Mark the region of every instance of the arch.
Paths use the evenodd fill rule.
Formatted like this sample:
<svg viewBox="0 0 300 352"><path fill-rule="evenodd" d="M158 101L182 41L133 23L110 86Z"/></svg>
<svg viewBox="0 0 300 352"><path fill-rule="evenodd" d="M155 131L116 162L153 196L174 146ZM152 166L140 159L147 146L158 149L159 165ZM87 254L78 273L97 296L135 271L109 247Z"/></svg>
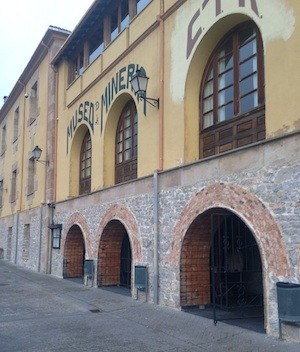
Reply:
<svg viewBox="0 0 300 352"><path fill-rule="evenodd" d="M253 194L240 186L233 184L216 183L208 186L197 193L185 208L173 231L173 238L170 251L166 259L172 264L179 266L180 256L182 243L186 233L192 221L199 215L212 208L222 208L227 209L238 216L245 223L252 233L259 247L262 261L263 270L268 271L268 275L278 277L284 276L288 278L291 274L289 260L280 228L270 213L262 202Z"/></svg>
<svg viewBox="0 0 300 352"><path fill-rule="evenodd" d="M69 217L63 227L62 236L62 248L61 246L62 253L64 253L67 236L72 226L77 225L80 229L82 233L84 239L85 247L85 255L86 259L93 258L93 254L91 240L91 235L89 227L86 220L84 216L78 212L76 212Z"/></svg>
<svg viewBox="0 0 300 352"><path fill-rule="evenodd" d="M70 153L69 170L69 194L72 196L76 196L79 194L80 172L80 161L81 149L84 138L89 131L91 137L92 136L89 129L87 125L81 124L77 129L72 141Z"/></svg>
<svg viewBox="0 0 300 352"><path fill-rule="evenodd" d="M181 249L180 268L180 306L185 309L201 307L207 307L215 321L226 319L233 319L238 317L239 324L248 324L251 320L254 328L263 331L264 301L262 267L261 257L257 243L251 231L243 221L229 210L221 208L211 208L195 218L190 225L184 237ZM255 320L251 319L255 316Z"/></svg>
<svg viewBox="0 0 300 352"><path fill-rule="evenodd" d="M138 117L137 113L136 106L133 100L129 100L123 109L118 122L115 140L115 182L116 184L131 180L137 179L137 170L138 148Z"/></svg>
<svg viewBox="0 0 300 352"><path fill-rule="evenodd" d="M91 193L91 174L92 162L91 164L92 156L91 136L89 132L90 131L87 131L83 139L83 140L80 153L80 161L79 170L78 170L80 175L79 178L79 194Z"/></svg>
<svg viewBox="0 0 300 352"><path fill-rule="evenodd" d="M77 225L73 225L69 230L67 234L66 238L64 242L63 263L63 278L83 278L84 271L85 251L85 243L83 235L81 228Z"/></svg>
<svg viewBox="0 0 300 352"><path fill-rule="evenodd" d="M123 225L127 232L131 246L132 250L132 256L133 264L137 263L142 261L141 246L141 241L138 228L136 219L130 210L123 205L119 204L114 204L111 208L107 210L105 214L101 219L97 232L97 237L95 249L96 247L97 251L100 245L101 237L108 223L113 220L118 220Z"/></svg>
<svg viewBox="0 0 300 352"><path fill-rule="evenodd" d="M101 237L98 256L97 284L100 286L123 286L127 288L131 288L132 274L132 250L128 234L124 225L118 220L111 220L105 227Z"/></svg>
<svg viewBox="0 0 300 352"><path fill-rule="evenodd" d="M108 113L106 121L104 130L103 147L103 181L104 187L108 187L115 184L115 157L112 158L112 153L115 149L115 144L116 132L119 118L124 107L131 99L134 100L132 95L126 92L124 92L117 97L111 107Z"/></svg>
<svg viewBox="0 0 300 352"><path fill-rule="evenodd" d="M223 36L237 25L250 20L256 24L259 27L257 23L251 18L244 14L236 13L224 17L215 23L208 29L199 43L191 59L187 74L184 91L185 103L184 107L185 123L185 133L184 137L185 149L185 159L187 162L199 159L199 134L200 130L199 117L199 100L202 77L204 76L205 68L211 54Z"/></svg>

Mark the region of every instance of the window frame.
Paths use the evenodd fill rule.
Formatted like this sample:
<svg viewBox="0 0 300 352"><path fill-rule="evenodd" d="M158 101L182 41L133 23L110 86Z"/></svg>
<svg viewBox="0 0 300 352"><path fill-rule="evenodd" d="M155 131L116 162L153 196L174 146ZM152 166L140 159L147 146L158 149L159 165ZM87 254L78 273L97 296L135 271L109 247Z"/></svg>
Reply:
<svg viewBox="0 0 300 352"><path fill-rule="evenodd" d="M17 198L17 169L15 169L12 171L11 186L10 201L11 203L15 203Z"/></svg>
<svg viewBox="0 0 300 352"><path fill-rule="evenodd" d="M29 100L29 113L28 126L32 124L36 120L39 115L39 87L38 80L36 80L32 86L30 91Z"/></svg>
<svg viewBox="0 0 300 352"><path fill-rule="evenodd" d="M137 178L137 167L138 145L138 116L136 106L132 98L124 107L120 115L118 122L116 131L115 144L115 182L116 184L132 180ZM125 123L125 119L129 117L130 119L130 125L126 126ZM131 155L128 159L126 155L128 153ZM130 139L129 146L126 142ZM123 136L120 139L120 133ZM130 133L127 135L127 131Z"/></svg>
<svg viewBox="0 0 300 352"><path fill-rule="evenodd" d="M202 158L208 157L234 149L263 140L266 138L265 115L264 70L264 53L263 44L260 32L257 26L251 21L247 21L236 26L227 33L223 37L215 47L206 64L201 83L199 98L199 157ZM219 59L219 52L230 38L237 38L246 29L251 27L255 31L256 45L256 51L253 55L246 56L246 61L256 57L256 66L252 66L257 70L249 70L250 74L244 77L250 77L257 74L257 86L254 90L257 94L257 101L253 100L253 107L245 112L239 110L239 83L234 83L236 76L240 80L239 72L235 72L233 77L233 102L234 110L232 115L220 122L218 119L218 110L221 104L218 104L219 94L219 79L219 74L208 79L211 69L215 69ZM204 114L208 114L213 111L213 124L204 125ZM236 71L242 62L238 61L237 57L232 69ZM205 91L207 82L213 79L213 87ZM212 98L213 104L209 103L205 107L204 100L209 97ZM240 50L247 41L245 41L237 48ZM245 96L252 94L250 89ZM255 87L255 84L250 79L250 83ZM226 105L230 100L225 99ZM249 38L249 43L253 40ZM225 70L220 74L224 74ZM225 88L227 89L226 83Z"/></svg>
<svg viewBox="0 0 300 352"><path fill-rule="evenodd" d="M263 53L263 45L260 33L256 25L252 22L248 22L237 25L224 36L215 47L206 65L206 66L201 84L200 97L200 103L201 109L200 113L201 117L201 130L213 128L222 123L230 122L232 119L253 113L262 106L265 104L264 89L264 76ZM239 72L239 65L241 64L238 53L239 49L238 36L242 31L248 27L252 27L256 32L256 46L257 68L257 79L258 105L249 111L244 112L240 112L239 103L240 105L239 82L240 77ZM218 105L218 94L222 89L218 91L218 79L220 75L218 72L219 51L222 47L231 37L233 40L233 96L234 113L231 117L222 121L218 121L218 108L222 105ZM213 72L212 82L213 80L213 110L213 124L205 128L203 123L204 91L207 81L207 77L212 68ZM254 53L251 57L255 57ZM227 71L225 70L222 74ZM247 75L248 77L252 75Z"/></svg>
<svg viewBox="0 0 300 352"><path fill-rule="evenodd" d="M27 188L27 194L28 196L33 194L35 190L34 187L35 182L36 167L36 163L33 157L30 157L28 161L28 171Z"/></svg>
<svg viewBox="0 0 300 352"><path fill-rule="evenodd" d="M81 147L80 151L79 170L79 195L86 194L91 192L91 184L92 162L92 144L91 135L89 131L88 129L84 136ZM87 177L87 170L89 170L89 174ZM84 178L82 175L84 172Z"/></svg>
<svg viewBox="0 0 300 352"><path fill-rule="evenodd" d="M3 202L4 192L4 180L2 179L0 179L0 210L3 206Z"/></svg>
<svg viewBox="0 0 300 352"><path fill-rule="evenodd" d="M17 141L19 133L19 126L20 114L20 110L19 106L15 109L14 113L13 126L13 143Z"/></svg>
<svg viewBox="0 0 300 352"><path fill-rule="evenodd" d="M1 132L1 148L0 155L4 155L6 150L7 145L6 144L7 128L6 124L7 123L3 124Z"/></svg>

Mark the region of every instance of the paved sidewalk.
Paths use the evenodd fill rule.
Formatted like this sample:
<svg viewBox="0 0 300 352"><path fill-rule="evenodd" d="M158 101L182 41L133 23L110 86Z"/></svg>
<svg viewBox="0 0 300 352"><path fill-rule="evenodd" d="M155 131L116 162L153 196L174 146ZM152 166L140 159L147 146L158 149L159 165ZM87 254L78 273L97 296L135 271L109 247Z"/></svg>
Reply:
<svg viewBox="0 0 300 352"><path fill-rule="evenodd" d="M107 351L154 352L159 351L163 352L220 351L264 352L273 351L300 352L300 344L283 341L266 335L246 330L219 322L216 327L211 320L169 308L154 305L137 301L127 296L96 288L89 288L72 281L60 279L26 270L0 259L0 352L48 352L52 351L61 352Z"/></svg>

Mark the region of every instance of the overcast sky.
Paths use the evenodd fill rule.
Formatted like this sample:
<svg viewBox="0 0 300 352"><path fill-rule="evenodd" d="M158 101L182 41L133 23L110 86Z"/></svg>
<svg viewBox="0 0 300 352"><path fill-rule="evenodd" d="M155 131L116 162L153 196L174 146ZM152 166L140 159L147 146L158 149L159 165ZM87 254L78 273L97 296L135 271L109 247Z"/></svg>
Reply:
<svg viewBox="0 0 300 352"><path fill-rule="evenodd" d="M93 2L95 0L7 0L1 2L0 17L0 109L3 104L3 96L9 95L12 89L25 68L30 59L45 33L50 25L60 27L72 31Z"/></svg>

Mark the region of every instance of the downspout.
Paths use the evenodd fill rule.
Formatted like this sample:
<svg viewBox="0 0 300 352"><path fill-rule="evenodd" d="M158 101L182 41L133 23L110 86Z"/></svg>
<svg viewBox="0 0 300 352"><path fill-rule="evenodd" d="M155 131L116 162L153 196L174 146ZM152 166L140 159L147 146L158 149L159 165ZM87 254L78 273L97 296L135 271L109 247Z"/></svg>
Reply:
<svg viewBox="0 0 300 352"><path fill-rule="evenodd" d="M160 50L160 66L159 89L159 170L162 171L164 167L164 48L165 44L164 39L164 21L162 17L164 13L164 0L160 0L160 14L158 19L159 21Z"/></svg>
<svg viewBox="0 0 300 352"><path fill-rule="evenodd" d="M39 239L39 250L38 255L39 253L38 260L38 272L40 272L41 264L41 257L42 243L43 225L42 227L43 221L43 208L44 204L42 203L40 206L40 226L39 230L40 234Z"/></svg>
<svg viewBox="0 0 300 352"><path fill-rule="evenodd" d="M18 245L19 229L19 212L17 212L16 215L16 238L15 253L15 264L17 264L18 250Z"/></svg>
<svg viewBox="0 0 300 352"><path fill-rule="evenodd" d="M49 157L49 132L48 124L49 120L49 88L50 90L49 83L49 78L50 76L49 69L51 69L51 65L48 70L48 94L47 117L46 126L47 124L46 133L46 160L48 160L48 163L45 163L45 168L44 189L44 199L48 206L50 201L52 204L52 199L47 199L48 197L48 185L49 173L51 178L50 168L48 171L48 166L52 161ZM51 274L52 251L51 244L51 232L49 228L49 226L46 230L47 237L46 258L46 272L47 274ZM48 60L50 63L50 47L42 41L41 43L45 48L47 50ZM50 221L49 219L49 223L50 225ZM41 231L43 230L42 228Z"/></svg>
<svg viewBox="0 0 300 352"><path fill-rule="evenodd" d="M18 82L23 86L24 91L24 95L23 102L24 100L23 113L23 124L22 139L22 143L21 162L21 168L20 166L21 172L21 178L20 183L21 187L20 192L20 201L19 212L23 211L22 210L23 204L23 188L24 166L24 159L25 151L24 153L25 147L25 139L26 113L26 99L28 98L25 98L26 91L26 87L24 83L19 80Z"/></svg>
<svg viewBox="0 0 300 352"><path fill-rule="evenodd" d="M164 0L161 0L160 3L159 26L160 48L160 62L159 85L159 97L160 101L159 116L159 171L163 170L163 166L164 162L163 158L164 142L164 125L163 121L164 117L164 22L162 17L164 13ZM159 221L158 198L158 171L156 170L153 176L153 200L154 222L153 264L153 298L154 304L158 305L158 296L159 274L158 242L159 238Z"/></svg>
<svg viewBox="0 0 300 352"><path fill-rule="evenodd" d="M56 67L52 66L53 71L54 69L55 75L55 112L54 116L55 120L55 132L54 151L53 162L54 164L53 169L54 167L53 176L54 180L53 187L53 192L52 197L53 202L56 202L56 198L57 180L57 160L58 140L58 98L59 78L58 71Z"/></svg>
<svg viewBox="0 0 300 352"><path fill-rule="evenodd" d="M50 211L50 215L48 225L48 229L50 232L48 239L49 243L49 248L50 248L49 252L48 269L48 274L51 274L52 270L52 242L51 244L52 237L52 233L49 227L52 223L53 225L54 218L54 214L55 204L51 202L52 203L48 203L49 211Z"/></svg>
<svg viewBox="0 0 300 352"><path fill-rule="evenodd" d="M26 87L24 83L19 80L18 83L20 83L23 87L24 91L23 106L23 118L22 139L22 145L21 160L20 173L21 171L20 180L20 186L21 184L20 191L20 197L19 210L17 210L16 217L17 215L16 222L17 220L16 229L16 237L15 256L15 264L17 264L18 260L18 249L19 229L19 222L20 212L22 211L23 203L23 190L24 164L24 154L25 154L24 150L25 144L25 140L26 110L26 100L25 96L26 92Z"/></svg>
<svg viewBox="0 0 300 352"><path fill-rule="evenodd" d="M57 177L57 161L58 139L58 77L59 77L57 69L54 65L51 65L52 70L54 71L55 83L55 91L54 93L55 97L54 102L55 105L54 110L54 147L52 159L53 165L53 172L52 177L54 178L53 183L53 188L51 196L51 200L48 204L48 199L47 201L50 213L48 225L48 231L50 231L48 238L48 273L51 274L52 272L52 230L49 230L49 226L54 223L54 212L56 199Z"/></svg>
<svg viewBox="0 0 300 352"><path fill-rule="evenodd" d="M158 284L159 270L158 265L159 267L158 254L158 243L159 229L158 208L158 171L155 171L153 177L153 198L154 220L154 233L153 254L153 298L154 304L158 305Z"/></svg>

